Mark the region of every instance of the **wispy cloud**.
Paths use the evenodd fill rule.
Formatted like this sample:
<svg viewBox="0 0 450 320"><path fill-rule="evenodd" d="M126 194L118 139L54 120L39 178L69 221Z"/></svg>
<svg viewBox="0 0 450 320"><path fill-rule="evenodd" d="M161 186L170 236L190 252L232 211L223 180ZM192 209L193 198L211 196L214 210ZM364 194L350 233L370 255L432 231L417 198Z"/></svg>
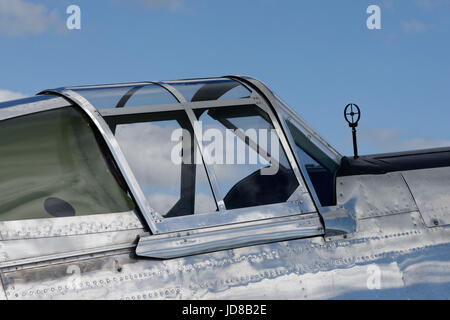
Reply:
<svg viewBox="0 0 450 320"><path fill-rule="evenodd" d="M26 97L26 95L20 93L7 90L0 90L0 102L2 102L19 99Z"/></svg>
<svg viewBox="0 0 450 320"><path fill-rule="evenodd" d="M377 128L375 129L361 130L360 135L361 143L370 145L372 147L378 152L386 152L399 151L416 150L443 147L450 147L450 140L440 139L414 138L408 138L404 137L401 131L396 129Z"/></svg>
<svg viewBox="0 0 450 320"><path fill-rule="evenodd" d="M401 24L402 29L405 33L412 34L423 33L429 31L433 26L429 24L427 24L417 20L412 20L410 21L406 21Z"/></svg>
<svg viewBox="0 0 450 320"><path fill-rule="evenodd" d="M31 3L31 2L23 0L0 0L0 33L8 36L12 36L32 34L32 35L41 34L49 31L60 32L64 31L65 24L56 9L52 10L49 9L43 5Z"/></svg>

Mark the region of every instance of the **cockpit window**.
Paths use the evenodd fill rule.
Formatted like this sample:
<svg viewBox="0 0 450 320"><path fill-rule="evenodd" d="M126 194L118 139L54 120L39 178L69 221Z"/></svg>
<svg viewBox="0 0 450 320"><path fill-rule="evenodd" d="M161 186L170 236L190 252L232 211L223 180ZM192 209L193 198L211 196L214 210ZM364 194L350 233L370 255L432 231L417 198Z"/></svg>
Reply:
<svg viewBox="0 0 450 320"><path fill-rule="evenodd" d="M192 127L184 111L106 117L105 118L113 132L150 206L165 218L169 218L187 215L209 213L218 210L213 196L205 168L198 150Z"/></svg>
<svg viewBox="0 0 450 320"><path fill-rule="evenodd" d="M312 183L318 198L322 206L330 206L335 204L334 181L335 173L338 167L338 164L330 158L319 148L295 125L291 121L286 120L287 125L295 144L294 149L301 163L308 175Z"/></svg>
<svg viewBox="0 0 450 320"><path fill-rule="evenodd" d="M287 201L299 185L287 159L285 153L273 128L268 115L259 107L252 105L240 107L229 107L198 109L195 112L203 131L203 149L208 155L210 163L218 180L219 188L224 199L225 208L232 209L279 203Z"/></svg>
<svg viewBox="0 0 450 320"><path fill-rule="evenodd" d="M88 118L73 106L37 113L2 121L0 127L0 220L4 221L88 215L131 211L136 207L130 198L114 165L102 151L102 142L97 138Z"/></svg>

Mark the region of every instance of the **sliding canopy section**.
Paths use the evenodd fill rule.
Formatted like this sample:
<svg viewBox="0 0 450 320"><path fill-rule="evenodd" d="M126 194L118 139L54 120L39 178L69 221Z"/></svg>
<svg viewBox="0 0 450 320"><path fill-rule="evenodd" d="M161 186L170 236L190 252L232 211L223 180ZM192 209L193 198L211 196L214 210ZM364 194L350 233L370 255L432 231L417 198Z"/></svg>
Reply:
<svg viewBox="0 0 450 320"><path fill-rule="evenodd" d="M251 92L237 81L224 78L215 78L217 79L193 80L169 81L161 82L145 82L117 85L106 85L79 87L70 87L65 89L71 90L79 94L84 98L98 110L118 108L160 105L175 104L179 103L180 97L176 98L170 91L175 91L181 94L185 101L189 102L193 102L217 100L231 100L251 97Z"/></svg>

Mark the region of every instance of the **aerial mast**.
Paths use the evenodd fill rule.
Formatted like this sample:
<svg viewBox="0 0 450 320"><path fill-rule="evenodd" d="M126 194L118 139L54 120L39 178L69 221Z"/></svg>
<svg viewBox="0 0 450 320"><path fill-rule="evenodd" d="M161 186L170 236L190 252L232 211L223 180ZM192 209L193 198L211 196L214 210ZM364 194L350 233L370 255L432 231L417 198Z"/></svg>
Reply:
<svg viewBox="0 0 450 320"><path fill-rule="evenodd" d="M361 112L359 106L355 104L351 103L345 107L344 114L344 116L349 125L352 129L353 146L354 152L354 157L356 160L359 156L358 155L357 141L356 128L360 119L361 115Z"/></svg>

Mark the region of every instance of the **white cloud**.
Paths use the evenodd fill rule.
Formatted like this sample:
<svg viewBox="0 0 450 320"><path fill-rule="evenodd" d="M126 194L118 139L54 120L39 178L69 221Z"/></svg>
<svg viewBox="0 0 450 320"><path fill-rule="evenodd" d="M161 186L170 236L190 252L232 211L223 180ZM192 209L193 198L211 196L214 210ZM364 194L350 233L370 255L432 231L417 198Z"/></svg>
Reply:
<svg viewBox="0 0 450 320"><path fill-rule="evenodd" d="M13 100L20 99L25 97L27 96L20 93L7 90L0 90L0 102L8 101Z"/></svg>
<svg viewBox="0 0 450 320"><path fill-rule="evenodd" d="M119 125L116 129L116 136L123 151L128 158L128 160L140 182L145 185L155 185L162 186L167 188L172 187L177 190L180 184L180 166L172 162L171 158L172 149L179 143L170 141L172 132L179 128L173 123L165 123L165 126L151 123L136 123L129 125Z"/></svg>
<svg viewBox="0 0 450 320"><path fill-rule="evenodd" d="M399 151L416 150L433 148L444 147L450 147L450 140L440 139L414 138L409 139L404 137L400 131L396 129L384 129L376 128L378 129L361 130L360 134L361 144L367 144L373 147L379 152L388 152Z"/></svg>
<svg viewBox="0 0 450 320"><path fill-rule="evenodd" d="M44 5L36 4L23 0L0 0L0 33L9 36L13 36L29 34L41 34L48 31L53 31L60 32L64 30L65 24L56 9L52 10L48 9Z"/></svg>
<svg viewBox="0 0 450 320"><path fill-rule="evenodd" d="M149 202L150 206L158 212L163 215L167 214L170 209L177 203L180 198L179 196L176 196L168 194L157 193L155 194L151 194L147 196L148 204Z"/></svg>
<svg viewBox="0 0 450 320"><path fill-rule="evenodd" d="M417 20L410 20L412 21L408 21L402 22L401 26L404 32L412 34L413 33L423 33L431 29L433 25L426 24Z"/></svg>

